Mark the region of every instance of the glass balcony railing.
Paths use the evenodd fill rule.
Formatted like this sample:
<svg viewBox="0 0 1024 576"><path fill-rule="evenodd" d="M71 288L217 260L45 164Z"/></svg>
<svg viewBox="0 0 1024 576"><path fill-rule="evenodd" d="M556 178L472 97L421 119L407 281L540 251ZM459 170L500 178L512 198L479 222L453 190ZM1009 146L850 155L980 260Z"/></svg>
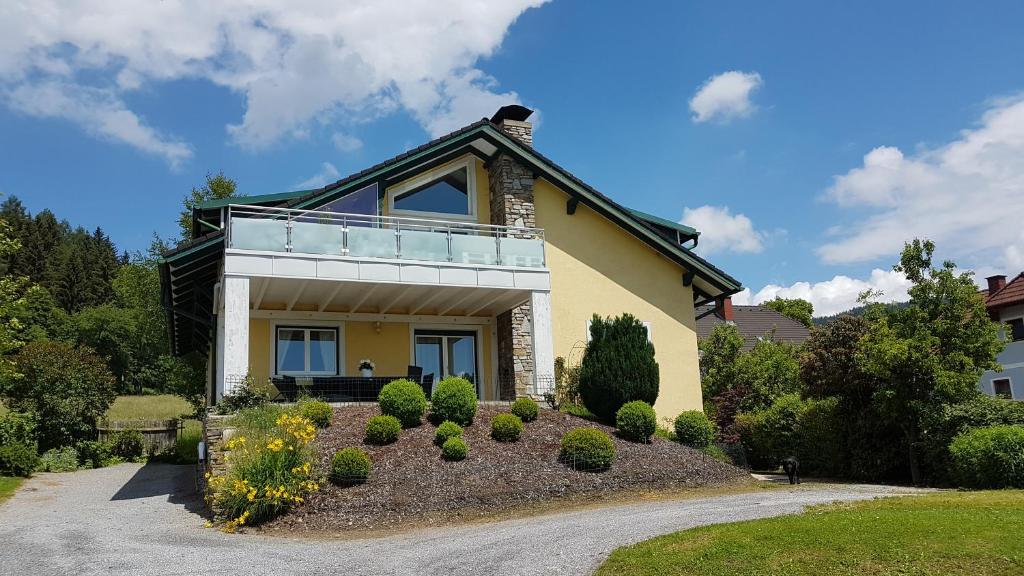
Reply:
<svg viewBox="0 0 1024 576"><path fill-rule="evenodd" d="M227 227L228 247L238 249L384 259L540 268L546 267L543 230L439 220L339 213L310 210L295 210L231 204L228 208Z"/></svg>

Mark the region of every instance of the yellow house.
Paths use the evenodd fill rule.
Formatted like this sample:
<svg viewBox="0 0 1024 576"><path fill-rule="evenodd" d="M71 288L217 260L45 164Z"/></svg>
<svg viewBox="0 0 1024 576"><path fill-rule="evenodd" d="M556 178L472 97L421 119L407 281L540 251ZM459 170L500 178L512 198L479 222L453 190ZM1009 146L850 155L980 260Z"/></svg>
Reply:
<svg viewBox="0 0 1024 576"><path fill-rule="evenodd" d="M195 240L164 255L161 272L164 305L168 309L174 352L206 354L209 366L209 401L215 403L247 375L263 381L269 378L286 395L305 386L339 400L371 399L382 382L412 373L429 383L448 375L462 375L475 383L481 400L504 400L527 394L539 396L553 389L555 358L577 363L586 345L591 316L629 313L642 320L655 347L661 378L656 410L662 418L702 406L694 306L718 302L741 289L738 282L691 251L699 238L697 230L626 208L605 196L533 149L529 109L506 105L494 115L324 187L313 190L205 202L193 212Z"/></svg>

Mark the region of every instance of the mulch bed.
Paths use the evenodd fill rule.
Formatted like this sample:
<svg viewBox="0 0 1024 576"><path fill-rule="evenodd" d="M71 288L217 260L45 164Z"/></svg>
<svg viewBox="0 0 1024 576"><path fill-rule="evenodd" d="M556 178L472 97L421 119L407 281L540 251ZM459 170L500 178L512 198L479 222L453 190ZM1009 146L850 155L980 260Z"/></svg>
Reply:
<svg viewBox="0 0 1024 576"><path fill-rule="evenodd" d="M403 431L399 441L389 446L363 445L365 422L380 411L375 405L336 408L331 427L321 431L316 443L322 468L327 471L332 453L342 448L356 445L366 450L374 463L370 479L363 485L340 487L327 483L303 505L265 526L264 531L312 531L323 532L374 530L431 525L453 520L509 511L541 502L585 496L589 498L625 492L688 488L731 484L749 477L744 471L722 463L700 452L656 437L650 444L633 443L615 437L614 428L543 408L537 420L527 424L518 443L499 443L489 437L491 417L508 409L482 405L473 424L465 429L463 436L469 447L468 457L462 462L445 462L433 442L436 427L429 423ZM608 432L616 446L616 460L609 470L596 473L575 471L557 460L563 433L580 426L593 426Z"/></svg>

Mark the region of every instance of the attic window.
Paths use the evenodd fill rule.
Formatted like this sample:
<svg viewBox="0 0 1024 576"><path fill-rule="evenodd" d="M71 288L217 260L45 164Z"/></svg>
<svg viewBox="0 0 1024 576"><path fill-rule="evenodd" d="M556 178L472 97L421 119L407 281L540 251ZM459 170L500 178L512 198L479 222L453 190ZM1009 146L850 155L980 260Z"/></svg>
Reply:
<svg viewBox="0 0 1024 576"><path fill-rule="evenodd" d="M473 180L473 163L470 158L455 165L449 165L437 170L432 171L389 190L390 213L397 215L407 215L445 218L474 219L476 214L475 197L475 184Z"/></svg>

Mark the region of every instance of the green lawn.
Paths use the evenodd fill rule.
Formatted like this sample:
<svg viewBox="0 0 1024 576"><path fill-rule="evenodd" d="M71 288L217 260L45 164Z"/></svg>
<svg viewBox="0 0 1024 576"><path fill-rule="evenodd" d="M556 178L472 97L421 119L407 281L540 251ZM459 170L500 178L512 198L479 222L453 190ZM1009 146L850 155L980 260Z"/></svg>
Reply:
<svg viewBox="0 0 1024 576"><path fill-rule="evenodd" d="M18 477L12 477L0 476L0 502L2 502L11 496L24 480L24 478Z"/></svg>
<svg viewBox="0 0 1024 576"><path fill-rule="evenodd" d="M976 576L1024 574L1024 491L992 491L988 492L955 492L816 507L800 515L714 526L679 532L616 550L597 572L598 576L623 575L781 575L790 576L815 575L967 575Z"/></svg>
<svg viewBox="0 0 1024 576"><path fill-rule="evenodd" d="M139 396L119 396L107 411L106 416L108 420L155 420L175 418L184 415L190 415L193 411L192 406L182 398L174 395L141 395Z"/></svg>

